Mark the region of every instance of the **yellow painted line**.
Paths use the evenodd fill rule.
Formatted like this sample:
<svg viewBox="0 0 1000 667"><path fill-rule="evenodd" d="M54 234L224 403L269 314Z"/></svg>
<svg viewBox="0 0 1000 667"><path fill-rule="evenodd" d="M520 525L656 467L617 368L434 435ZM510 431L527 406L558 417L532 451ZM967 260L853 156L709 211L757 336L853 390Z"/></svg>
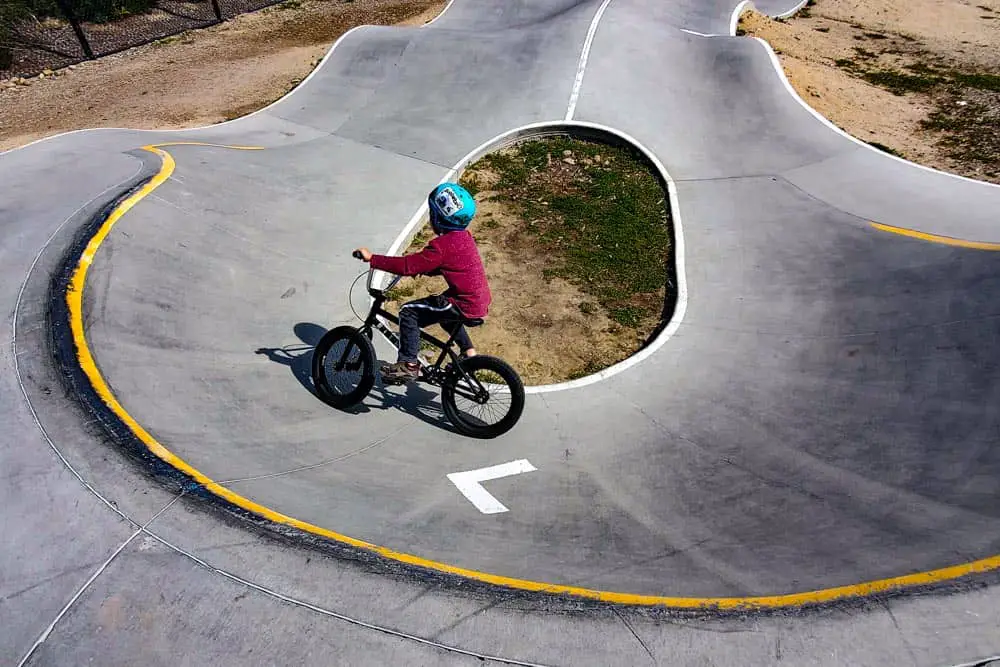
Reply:
<svg viewBox="0 0 1000 667"><path fill-rule="evenodd" d="M88 348L83 325L82 295L87 271L97 250L116 222L128 211L170 177L175 167L173 157L156 146L143 147L160 156L163 161L160 171L149 183L118 205L88 244L72 277L66 297L69 308L71 329L76 345L79 363L97 393L104 402L158 458L192 478L209 492L264 519L372 552L394 561L504 587L528 591L568 595L611 603L693 609L760 609L807 605L869 595L907 587L938 583L969 575L1000 569L1000 555L950 567L850 585L798 593L768 596L711 598L646 595L606 591L513 578L462 568L400 552L357 539L287 516L244 497L212 480L167 449L143 428L121 405L100 373Z"/></svg>
<svg viewBox="0 0 1000 667"><path fill-rule="evenodd" d="M871 226L881 231L887 232L935 243L972 249L992 251L1000 251L1000 243L970 241L913 230L884 224L875 222L870 222Z"/></svg>

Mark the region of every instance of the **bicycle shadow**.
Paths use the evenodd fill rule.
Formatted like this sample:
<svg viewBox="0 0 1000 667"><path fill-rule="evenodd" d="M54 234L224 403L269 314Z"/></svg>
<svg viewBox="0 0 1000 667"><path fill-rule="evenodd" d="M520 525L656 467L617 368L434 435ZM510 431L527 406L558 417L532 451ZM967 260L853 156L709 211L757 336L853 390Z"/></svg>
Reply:
<svg viewBox="0 0 1000 667"><path fill-rule="evenodd" d="M430 425L455 433L454 429L444 414L436 392L427 389L418 383L404 384L402 394L387 390L377 373L376 382L369 396L357 405L339 412L355 415L368 413L374 410L396 409L411 415ZM313 323L300 322L294 325L293 330L302 343L278 348L258 348L254 353L266 356L270 361L288 366L296 380L313 395L318 397L312 378L312 362L313 350L328 329Z"/></svg>

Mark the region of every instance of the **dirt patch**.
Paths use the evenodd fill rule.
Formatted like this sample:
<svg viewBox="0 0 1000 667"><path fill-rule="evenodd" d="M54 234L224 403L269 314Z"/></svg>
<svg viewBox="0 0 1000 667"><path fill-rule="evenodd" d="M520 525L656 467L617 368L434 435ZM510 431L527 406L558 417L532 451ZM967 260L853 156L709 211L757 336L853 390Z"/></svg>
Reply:
<svg viewBox="0 0 1000 667"><path fill-rule="evenodd" d="M470 331L478 351L502 357L518 370L527 385L557 382L592 374L635 353L648 341L662 321L666 303L673 303L674 285L667 198L659 182L634 152L601 144L561 139L528 142L483 158L464 173L461 183L477 196L478 212L471 229L480 247L494 298L486 324ZM394 313L404 301L444 291L442 279L423 277L400 284L387 308ZM418 252L433 235L426 226L405 252Z"/></svg>
<svg viewBox="0 0 1000 667"><path fill-rule="evenodd" d="M272 7L252 14L244 14L217 26L169 37L159 42L58 71L42 79L32 79L30 84L0 88L0 150L10 149L47 136L76 129L99 127L124 127L140 129L176 129L206 125L246 115L280 98L307 76L340 35L356 25L420 25L436 17L446 4L443 0L357 0L345 3L331 0L306 0Z"/></svg>
<svg viewBox="0 0 1000 667"><path fill-rule="evenodd" d="M865 0L818 0L790 20L774 20L752 11L742 15L739 32L763 38L775 49L792 86L806 102L845 131L877 147L916 162L968 177L1000 183L1000 60L1000 0Z"/></svg>

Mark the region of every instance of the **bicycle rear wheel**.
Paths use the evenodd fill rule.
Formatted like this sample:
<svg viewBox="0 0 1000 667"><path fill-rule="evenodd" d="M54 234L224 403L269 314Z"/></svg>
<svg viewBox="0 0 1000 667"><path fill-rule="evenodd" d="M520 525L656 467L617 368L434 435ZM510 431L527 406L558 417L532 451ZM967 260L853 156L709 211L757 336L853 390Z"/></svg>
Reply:
<svg viewBox="0 0 1000 667"><path fill-rule="evenodd" d="M523 411L525 399L523 383L514 369L501 359L484 355L478 355L461 361L461 367L470 378L457 371L453 372L442 385L442 406L447 417L457 430L465 436L485 439L494 438L507 432L517 423Z"/></svg>
<svg viewBox="0 0 1000 667"><path fill-rule="evenodd" d="M351 407L364 399L374 386L375 378L376 356L372 342L359 330L350 326L340 326L326 333L314 349L312 360L312 379L318 397L331 406L340 409Z"/></svg>

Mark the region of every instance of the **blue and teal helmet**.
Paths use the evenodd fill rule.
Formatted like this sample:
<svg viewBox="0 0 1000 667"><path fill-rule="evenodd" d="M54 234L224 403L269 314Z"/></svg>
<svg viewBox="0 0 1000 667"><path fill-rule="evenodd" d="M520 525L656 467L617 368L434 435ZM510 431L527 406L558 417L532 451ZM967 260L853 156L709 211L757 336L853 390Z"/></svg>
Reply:
<svg viewBox="0 0 1000 667"><path fill-rule="evenodd" d="M471 194L465 188L455 183L447 182L439 185L432 190L428 198L430 221L435 228L442 231L454 231L467 229L476 211L476 203Z"/></svg>

